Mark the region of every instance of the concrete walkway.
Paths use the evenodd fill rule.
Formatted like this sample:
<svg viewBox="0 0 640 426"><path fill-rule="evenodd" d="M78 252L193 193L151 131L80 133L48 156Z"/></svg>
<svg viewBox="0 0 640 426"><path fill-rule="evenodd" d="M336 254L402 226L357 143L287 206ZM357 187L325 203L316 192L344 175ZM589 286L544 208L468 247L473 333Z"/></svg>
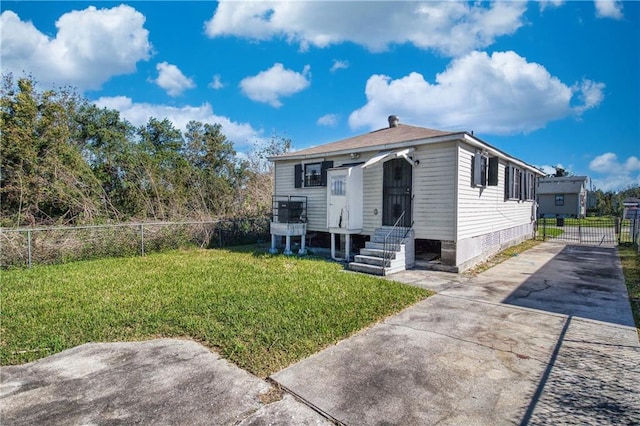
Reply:
<svg viewBox="0 0 640 426"><path fill-rule="evenodd" d="M636 424L640 418L640 345L633 324L628 298L615 249L544 244L470 279L447 280L447 274L422 271L409 271L394 275L391 279L438 290L438 294L359 334L275 374L272 378L289 391L337 422L351 425L396 424L498 425L503 424Z"/></svg>
<svg viewBox="0 0 640 426"><path fill-rule="evenodd" d="M383 424L423 425L440 424L637 424L640 414L640 349L615 249L557 245L546 243L472 278L452 274L424 271L406 271L389 278L436 290L440 293L272 376L287 392L283 394L276 387L240 369L193 341L168 339L134 343L103 343L87 344L29 364L0 369L0 425L63 424L176 424L307 425L341 423L352 425Z"/></svg>

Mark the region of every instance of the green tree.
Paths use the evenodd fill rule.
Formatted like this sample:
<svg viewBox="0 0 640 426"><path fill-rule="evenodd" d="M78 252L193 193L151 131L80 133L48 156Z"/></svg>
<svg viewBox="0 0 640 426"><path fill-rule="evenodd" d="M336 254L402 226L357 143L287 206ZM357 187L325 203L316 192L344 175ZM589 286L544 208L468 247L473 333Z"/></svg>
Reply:
<svg viewBox="0 0 640 426"><path fill-rule="evenodd" d="M110 211L109 217L119 220L140 216L143 210L140 199L134 172L136 161L136 154L137 146L133 144L135 129L130 123L122 119L118 111L98 107L94 104L86 102L78 110L76 116L76 128L74 140L102 187L104 203Z"/></svg>
<svg viewBox="0 0 640 426"><path fill-rule="evenodd" d="M2 220L5 225L33 225L37 223L80 223L91 222L103 214L99 183L84 160L77 146L69 142L74 128L75 111L81 100L71 89L48 90L41 93L36 92L36 81L30 77L21 78L14 82L12 75L5 75L3 79L0 107L0 126L2 137L0 153L2 159L1 170L2 182L0 192Z"/></svg>
<svg viewBox="0 0 640 426"><path fill-rule="evenodd" d="M219 124L205 124L195 121L190 121L187 126L185 137L186 158L192 166L190 178L191 187L198 196L194 201L194 208L199 204L200 211L208 216L225 215L231 215L238 213L240 196L239 192L244 178L244 169L237 159L233 145L222 132Z"/></svg>
<svg viewBox="0 0 640 426"><path fill-rule="evenodd" d="M176 129L168 119L159 120L152 117L145 125L138 128L137 133L138 137L137 162L133 176L139 182L139 191L144 199L147 216L159 220L165 220L179 217L184 214L188 187L186 183L188 172L188 163L182 154L183 138L180 130Z"/></svg>

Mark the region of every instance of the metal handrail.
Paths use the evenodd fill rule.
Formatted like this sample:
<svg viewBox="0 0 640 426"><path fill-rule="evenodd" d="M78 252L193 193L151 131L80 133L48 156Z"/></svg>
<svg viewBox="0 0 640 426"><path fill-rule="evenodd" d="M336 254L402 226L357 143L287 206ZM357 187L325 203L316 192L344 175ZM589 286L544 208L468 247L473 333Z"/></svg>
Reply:
<svg viewBox="0 0 640 426"><path fill-rule="evenodd" d="M383 245L383 269L382 271L383 275L386 275L386 268L390 267L391 260L391 256L392 250L390 249L391 243L388 241L397 241L397 243L393 243L393 245L399 245L403 243L405 239L414 224L412 223L409 227L404 230L404 235L402 232L404 227L400 227L399 224L403 222L404 218L406 212L404 210L392 227L386 235L385 234Z"/></svg>

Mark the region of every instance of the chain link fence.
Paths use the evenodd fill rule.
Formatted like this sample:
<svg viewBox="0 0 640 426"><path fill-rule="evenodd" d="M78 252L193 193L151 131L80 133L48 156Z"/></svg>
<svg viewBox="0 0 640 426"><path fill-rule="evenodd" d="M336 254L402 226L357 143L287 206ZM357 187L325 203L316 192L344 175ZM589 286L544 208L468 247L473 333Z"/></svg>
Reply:
<svg viewBox="0 0 640 426"><path fill-rule="evenodd" d="M0 267L5 268L17 267L21 268L35 265L52 264L109 257L144 255L151 252L190 247L213 248L269 241L269 217L239 219L202 222L181 222L135 223L70 227L0 229Z"/></svg>

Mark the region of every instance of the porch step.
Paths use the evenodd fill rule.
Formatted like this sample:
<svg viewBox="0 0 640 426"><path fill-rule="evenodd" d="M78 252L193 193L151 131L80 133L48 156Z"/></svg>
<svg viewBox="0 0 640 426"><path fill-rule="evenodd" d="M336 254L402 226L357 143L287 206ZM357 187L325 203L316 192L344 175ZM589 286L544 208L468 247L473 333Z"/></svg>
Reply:
<svg viewBox="0 0 640 426"><path fill-rule="evenodd" d="M377 242L367 241L365 244L365 248L368 249L372 249L383 250L384 248L384 243L382 242ZM388 245L387 249L393 251L399 251L403 249L403 245L396 243L394 244L388 244Z"/></svg>
<svg viewBox="0 0 640 426"><path fill-rule="evenodd" d="M384 243L386 237L388 243L396 243L396 244L401 242L402 238L409 230L409 228L396 228L397 235L400 237L393 237L389 236L387 239L387 236L392 229L392 227L383 227L381 228L377 228L372 236L370 240L373 242Z"/></svg>
<svg viewBox="0 0 640 426"><path fill-rule="evenodd" d="M379 235L375 234L371 237L370 242L383 244L385 241L385 237L386 239L388 244L398 244L402 242L403 238L401 237L389 237L388 238L386 234Z"/></svg>
<svg viewBox="0 0 640 426"><path fill-rule="evenodd" d="M364 263L354 262L350 262L349 265L349 270L359 272L375 275L379 275L380 276L384 275L384 268L381 266L373 265Z"/></svg>
<svg viewBox="0 0 640 426"><path fill-rule="evenodd" d="M379 249L363 248L364 249L360 249L360 254L363 255L368 256L372 256L382 258L384 257L384 251L383 249ZM393 259L397 258L396 257L396 253L399 251L389 251L391 252L387 252L387 257Z"/></svg>
<svg viewBox="0 0 640 426"><path fill-rule="evenodd" d="M359 255L356 255L354 258L355 263L365 264L369 265L384 266L384 259L381 257L375 256L361 255L363 254Z"/></svg>
<svg viewBox="0 0 640 426"><path fill-rule="evenodd" d="M348 269L354 271L377 275L386 275L401 271L406 269L407 261L405 250L406 246L406 242L403 238L397 237L387 237L391 228L384 228L377 228L371 239L365 243L365 248L360 249L360 254L354 257L354 262L349 263ZM413 256L413 232L408 236L410 244L411 256ZM399 234L404 236L408 233L409 229L403 228L398 230ZM385 239L386 237L387 243L385 248ZM384 266L386 262L386 269Z"/></svg>

